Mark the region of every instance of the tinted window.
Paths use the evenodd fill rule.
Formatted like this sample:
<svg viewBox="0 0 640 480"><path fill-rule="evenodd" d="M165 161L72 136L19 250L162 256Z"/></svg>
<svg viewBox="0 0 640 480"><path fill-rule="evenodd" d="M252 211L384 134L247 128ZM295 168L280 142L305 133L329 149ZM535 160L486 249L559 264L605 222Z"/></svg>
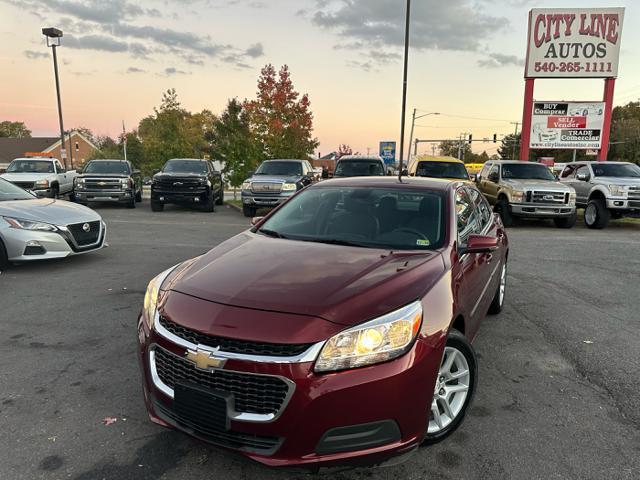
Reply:
<svg viewBox="0 0 640 480"><path fill-rule="evenodd" d="M484 197L476 190L472 188L469 188L468 191L470 197L476 208L478 216L481 226L481 230L484 230L489 223L491 222L492 218L492 213L488 203Z"/></svg>
<svg viewBox="0 0 640 480"><path fill-rule="evenodd" d="M90 161L84 169L82 173L99 174L120 174L129 175L129 167L127 163L122 161L105 161L102 160L98 161Z"/></svg>
<svg viewBox="0 0 640 480"><path fill-rule="evenodd" d="M7 173L54 173L54 169L53 162L48 161L36 160L13 160L7 169Z"/></svg>
<svg viewBox="0 0 640 480"><path fill-rule="evenodd" d="M262 163L255 172L255 175L265 175L288 176L295 176L302 175L302 162L284 161L268 161Z"/></svg>
<svg viewBox="0 0 640 480"><path fill-rule="evenodd" d="M186 173L205 174L208 172L207 168L207 164L205 161L195 160L190 160L175 159L167 161L163 169L163 172L168 173Z"/></svg>
<svg viewBox="0 0 640 480"><path fill-rule="evenodd" d="M502 179L528 179L555 180L555 178L548 168L545 165L527 162L522 162L518 163L502 164Z"/></svg>
<svg viewBox="0 0 640 480"><path fill-rule="evenodd" d="M34 197L24 190L1 178L0 179L0 201L21 200L34 199Z"/></svg>
<svg viewBox="0 0 640 480"><path fill-rule="evenodd" d="M574 172L577 167L578 166L572 165L567 165L561 174L561 178L568 178L573 175Z"/></svg>
<svg viewBox="0 0 640 480"><path fill-rule="evenodd" d="M377 160L340 160L337 165L333 176L341 177L362 176L381 176L385 175L384 169L381 162Z"/></svg>
<svg viewBox="0 0 640 480"><path fill-rule="evenodd" d="M640 178L640 167L634 164L613 164L601 163L603 164L592 165L593 172L596 177L602 176L609 177L627 177Z"/></svg>
<svg viewBox="0 0 640 480"><path fill-rule="evenodd" d="M491 164L485 164L479 174L479 177L484 178L486 178L488 175L489 169L491 168Z"/></svg>
<svg viewBox="0 0 640 480"><path fill-rule="evenodd" d="M362 247L392 249L430 249L442 247L444 240L444 197L441 192L426 190L402 190L390 188L312 187L297 195L267 220L260 230L264 235L281 236L294 240L323 243L350 244Z"/></svg>
<svg viewBox="0 0 640 480"><path fill-rule="evenodd" d="M456 193L455 201L456 201L457 228L458 234L458 239L461 244L465 244L470 234L476 234L482 232L482 225L476 211L474 204L469 195L467 189L459 189Z"/></svg>
<svg viewBox="0 0 640 480"><path fill-rule="evenodd" d="M463 164L455 162L427 162L423 161L418 164L416 171L416 176L435 178L463 179L468 181L469 177L467 171Z"/></svg>
<svg viewBox="0 0 640 480"><path fill-rule="evenodd" d="M493 174L498 175L499 175L499 165L494 165L489 172L489 173L487 176L487 177Z"/></svg>
<svg viewBox="0 0 640 480"><path fill-rule="evenodd" d="M575 170L575 175L577 179L577 175L582 174L587 176L588 177L592 176L589 168L588 165L579 165Z"/></svg>

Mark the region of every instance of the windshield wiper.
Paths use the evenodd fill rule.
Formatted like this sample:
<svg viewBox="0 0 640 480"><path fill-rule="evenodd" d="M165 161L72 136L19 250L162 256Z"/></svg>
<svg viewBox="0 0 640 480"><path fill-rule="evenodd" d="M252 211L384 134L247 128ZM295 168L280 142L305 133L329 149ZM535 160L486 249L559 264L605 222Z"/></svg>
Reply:
<svg viewBox="0 0 640 480"><path fill-rule="evenodd" d="M334 245L351 246L367 248L378 248L371 245L361 243L347 240L337 239L299 239L304 241Z"/></svg>
<svg viewBox="0 0 640 480"><path fill-rule="evenodd" d="M268 229L259 229L258 232L274 238L286 239L287 237L280 233L276 231Z"/></svg>

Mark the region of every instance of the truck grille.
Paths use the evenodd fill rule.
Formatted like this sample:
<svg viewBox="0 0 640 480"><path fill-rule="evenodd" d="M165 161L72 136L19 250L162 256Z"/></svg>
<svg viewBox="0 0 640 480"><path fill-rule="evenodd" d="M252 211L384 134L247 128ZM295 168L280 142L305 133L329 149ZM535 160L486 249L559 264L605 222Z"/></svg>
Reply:
<svg viewBox="0 0 640 480"><path fill-rule="evenodd" d="M252 182L251 187L252 192L259 193L280 193L282 189L282 182Z"/></svg>
<svg viewBox="0 0 640 480"><path fill-rule="evenodd" d="M121 190L122 188L120 179L85 179L85 188L88 190Z"/></svg>
<svg viewBox="0 0 640 480"><path fill-rule="evenodd" d="M268 414L277 415L284 403L289 392L289 385L278 377L259 375L223 370L206 371L197 369L193 363L160 347L156 346L155 351L155 367L161 381L174 390L176 383L192 383L209 389L233 394L235 403L235 411L245 413Z"/></svg>
<svg viewBox="0 0 640 480"><path fill-rule="evenodd" d="M219 347L221 351L241 354L271 356L285 357L296 356L301 354L311 347L312 344L286 344L260 343L207 335L188 329L170 321L163 317L160 317L159 322L164 328L173 334L183 339L196 345L200 344L211 347Z"/></svg>
<svg viewBox="0 0 640 480"><path fill-rule="evenodd" d="M541 191L533 191L531 196L531 200L533 203L550 204L563 204L568 203L568 193L563 192Z"/></svg>
<svg viewBox="0 0 640 480"><path fill-rule="evenodd" d="M101 232L100 221L94 221L92 222L88 222L69 225L67 226L75 241L80 247L97 243ZM88 231L85 231L84 225L88 225Z"/></svg>
<svg viewBox="0 0 640 480"><path fill-rule="evenodd" d="M640 187L636 187L632 186L633 187L629 187L628 194L628 199L631 200L640 200Z"/></svg>
<svg viewBox="0 0 640 480"><path fill-rule="evenodd" d="M33 189L34 187L34 182L14 181L13 184L21 188L26 189Z"/></svg>
<svg viewBox="0 0 640 480"><path fill-rule="evenodd" d="M199 179L187 178L171 178L169 179L160 179L155 181L155 188L162 190L179 191L192 191L204 188L201 184Z"/></svg>

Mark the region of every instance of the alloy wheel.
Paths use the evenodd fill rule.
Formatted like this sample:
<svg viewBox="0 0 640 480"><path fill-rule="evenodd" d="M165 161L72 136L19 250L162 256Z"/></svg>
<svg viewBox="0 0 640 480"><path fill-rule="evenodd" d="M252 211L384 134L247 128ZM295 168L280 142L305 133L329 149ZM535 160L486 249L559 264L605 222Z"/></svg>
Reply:
<svg viewBox="0 0 640 480"><path fill-rule="evenodd" d="M469 366L465 355L455 347L446 346L436 382L434 394L431 406L431 413L427 433L432 434L438 433L448 427L462 411L469 392L469 384L471 377Z"/></svg>
<svg viewBox="0 0 640 480"><path fill-rule="evenodd" d="M587 205L587 207L585 211L585 220L588 225L593 225L596 221L597 214L596 207L592 202L591 204Z"/></svg>
<svg viewBox="0 0 640 480"><path fill-rule="evenodd" d="M501 306L503 305L506 289L506 285L507 269L506 262L503 266L501 274L499 289L499 305Z"/></svg>

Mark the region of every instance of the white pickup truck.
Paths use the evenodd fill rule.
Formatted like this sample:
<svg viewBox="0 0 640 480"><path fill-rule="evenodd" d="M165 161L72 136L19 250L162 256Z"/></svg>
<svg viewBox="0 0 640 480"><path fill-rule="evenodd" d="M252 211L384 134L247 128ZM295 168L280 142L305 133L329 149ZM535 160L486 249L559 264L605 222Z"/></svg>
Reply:
<svg viewBox="0 0 640 480"><path fill-rule="evenodd" d="M0 175L0 177L22 188L33 191L36 195L41 196L56 198L61 195L69 194L73 194L74 186L74 178L79 174L74 170L66 170L56 158L35 157L29 158L18 158L12 161L7 168L6 173Z"/></svg>

